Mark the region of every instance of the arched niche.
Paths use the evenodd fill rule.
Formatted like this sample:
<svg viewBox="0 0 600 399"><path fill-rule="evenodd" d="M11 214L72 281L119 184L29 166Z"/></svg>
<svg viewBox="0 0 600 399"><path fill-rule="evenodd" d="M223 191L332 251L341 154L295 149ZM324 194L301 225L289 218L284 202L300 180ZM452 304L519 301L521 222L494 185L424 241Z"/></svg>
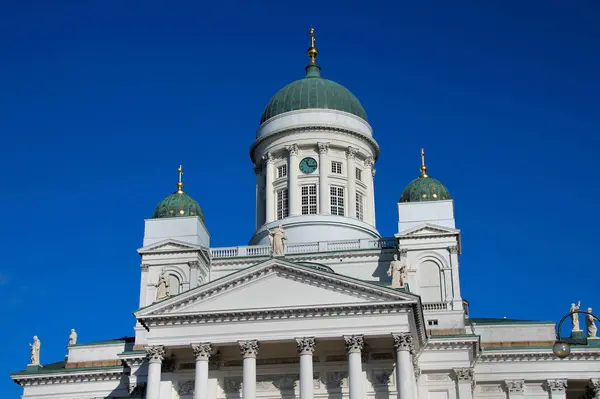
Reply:
<svg viewBox="0 0 600 399"><path fill-rule="evenodd" d="M439 263L434 260L429 258L430 259L424 259L419 263L417 272L418 278L419 294L421 297L423 302L443 302L442 289L442 272Z"/></svg>

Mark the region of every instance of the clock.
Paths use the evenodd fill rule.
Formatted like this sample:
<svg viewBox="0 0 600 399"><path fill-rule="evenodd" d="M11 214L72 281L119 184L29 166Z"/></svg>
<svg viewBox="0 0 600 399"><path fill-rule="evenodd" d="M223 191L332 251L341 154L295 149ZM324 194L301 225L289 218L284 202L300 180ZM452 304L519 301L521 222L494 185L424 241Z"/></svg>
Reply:
<svg viewBox="0 0 600 399"><path fill-rule="evenodd" d="M308 157L306 157L300 161L299 168L302 173L307 174L313 173L317 168L317 162L314 158Z"/></svg>

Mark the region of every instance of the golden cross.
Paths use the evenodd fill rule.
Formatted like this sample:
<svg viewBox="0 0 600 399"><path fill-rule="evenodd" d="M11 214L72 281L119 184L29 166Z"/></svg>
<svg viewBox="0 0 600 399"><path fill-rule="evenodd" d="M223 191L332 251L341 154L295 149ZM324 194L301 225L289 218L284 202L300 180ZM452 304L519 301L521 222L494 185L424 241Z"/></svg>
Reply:
<svg viewBox="0 0 600 399"><path fill-rule="evenodd" d="M177 184L178 190L177 192L179 193L183 193L182 186L183 188L182 175L183 177L182 165L179 165L178 169L179 175L179 179Z"/></svg>
<svg viewBox="0 0 600 399"><path fill-rule="evenodd" d="M314 33L315 31L313 27L310 28L311 42L311 47L315 47L315 37Z"/></svg>
<svg viewBox="0 0 600 399"><path fill-rule="evenodd" d="M428 177L426 173L427 168L425 165L425 155L424 148L422 148L421 151L421 169L420 167L422 177Z"/></svg>

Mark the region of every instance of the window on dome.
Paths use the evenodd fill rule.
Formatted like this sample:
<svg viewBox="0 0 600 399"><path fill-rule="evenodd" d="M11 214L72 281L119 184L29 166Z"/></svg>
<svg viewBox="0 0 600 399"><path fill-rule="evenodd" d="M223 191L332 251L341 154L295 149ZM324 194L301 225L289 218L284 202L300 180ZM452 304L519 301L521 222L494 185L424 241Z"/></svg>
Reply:
<svg viewBox="0 0 600 399"><path fill-rule="evenodd" d="M331 186L330 189L330 197L331 215L345 216L344 205L344 187L339 187Z"/></svg>
<svg viewBox="0 0 600 399"><path fill-rule="evenodd" d="M287 165L286 164L279 166L277 169L277 178L281 178L287 176Z"/></svg>
<svg viewBox="0 0 600 399"><path fill-rule="evenodd" d="M289 211L288 203L289 205L288 198L288 192L287 188L276 191L278 192L277 193L277 219L279 220L284 218L288 216L288 209Z"/></svg>
<svg viewBox="0 0 600 399"><path fill-rule="evenodd" d="M362 193L356 192L356 218L362 221L364 217L364 197Z"/></svg>
<svg viewBox="0 0 600 399"><path fill-rule="evenodd" d="M304 215L313 214L317 214L317 192L316 185L305 185L301 187L301 200L302 214Z"/></svg>
<svg viewBox="0 0 600 399"><path fill-rule="evenodd" d="M332 161L331 164L331 172L335 174L342 174L342 163L338 161Z"/></svg>
<svg viewBox="0 0 600 399"><path fill-rule="evenodd" d="M356 180L361 181L362 181L362 170L357 168L356 169L356 176L355 174Z"/></svg>

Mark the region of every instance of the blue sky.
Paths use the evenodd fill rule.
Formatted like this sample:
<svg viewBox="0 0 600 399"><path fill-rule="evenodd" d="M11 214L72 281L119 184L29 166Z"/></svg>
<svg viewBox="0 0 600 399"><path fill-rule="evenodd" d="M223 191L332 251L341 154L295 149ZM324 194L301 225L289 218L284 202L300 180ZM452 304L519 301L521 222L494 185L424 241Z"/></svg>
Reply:
<svg viewBox="0 0 600 399"><path fill-rule="evenodd" d="M597 260L598 186L600 31L598 2L529 1L525 2L436 1L302 2L88 1L0 1L0 207L2 211L0 278L0 315L4 322L0 337L5 344L0 368L2 397L18 397L20 390L6 375L28 364L28 344L35 333L42 339L42 363L63 359L70 328L76 328L82 342L132 335L139 288L140 260L135 250L141 246L144 218L150 217L156 204L175 189L177 164L184 164L186 191L201 203L214 246L243 245L252 237L254 222L254 174L248 153L265 104L280 87L303 76L311 24L316 30L323 76L344 84L363 102L381 149L376 178L377 226L384 237L393 235L397 228L396 203L404 186L418 174L420 147L426 147L430 175L445 183L454 197L458 228L463 230L462 295L471 302L472 316L559 320L573 301L600 308L595 290L600 274Z"/></svg>

